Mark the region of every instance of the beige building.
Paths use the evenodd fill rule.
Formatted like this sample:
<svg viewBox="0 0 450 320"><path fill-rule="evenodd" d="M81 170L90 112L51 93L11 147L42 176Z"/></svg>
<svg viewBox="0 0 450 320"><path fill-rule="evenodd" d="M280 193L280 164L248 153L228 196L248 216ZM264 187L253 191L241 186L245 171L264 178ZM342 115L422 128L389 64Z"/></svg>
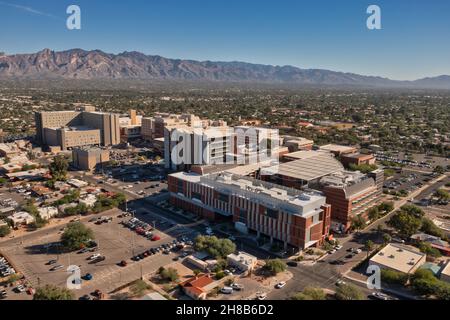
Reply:
<svg viewBox="0 0 450 320"><path fill-rule="evenodd" d="M440 275L440 279L443 281L450 282L450 259L445 266L441 271Z"/></svg>
<svg viewBox="0 0 450 320"><path fill-rule="evenodd" d="M395 244L389 244L380 251L373 257L369 260L369 265L374 265L378 266L382 269L387 269L396 271L408 274L412 274L419 268L426 263L426 255L407 246Z"/></svg>
<svg viewBox="0 0 450 320"><path fill-rule="evenodd" d="M241 252L240 251L237 255L233 253L227 256L227 263L232 266L244 272L250 272L254 270L257 265L258 261L256 257L247 253Z"/></svg>
<svg viewBox="0 0 450 320"><path fill-rule="evenodd" d="M75 147L93 145L102 145L106 146L115 145L120 143L120 136L119 115L110 113L95 112L93 107L87 107L77 111L39 112L35 113L36 131L36 139L42 145L52 147L58 146L63 150L71 149Z"/></svg>
<svg viewBox="0 0 450 320"><path fill-rule="evenodd" d="M110 161L109 151L104 149L96 148L77 148L72 151L73 165L77 168L83 170L90 171L94 170L97 166Z"/></svg>

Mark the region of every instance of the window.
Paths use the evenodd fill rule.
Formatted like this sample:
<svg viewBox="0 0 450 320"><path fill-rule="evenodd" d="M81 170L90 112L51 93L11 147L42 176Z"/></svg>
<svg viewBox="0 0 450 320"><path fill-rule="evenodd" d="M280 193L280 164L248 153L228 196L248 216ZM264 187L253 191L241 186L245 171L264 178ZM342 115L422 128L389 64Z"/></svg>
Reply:
<svg viewBox="0 0 450 320"><path fill-rule="evenodd" d="M246 224L247 224L247 211L243 209L240 209L239 212L239 222Z"/></svg>
<svg viewBox="0 0 450 320"><path fill-rule="evenodd" d="M177 184L177 188L179 193L184 193L184 185L183 180L178 180Z"/></svg>
<svg viewBox="0 0 450 320"><path fill-rule="evenodd" d="M278 210L270 209L266 209L266 215L270 217L270 218L277 219L278 219Z"/></svg>
<svg viewBox="0 0 450 320"><path fill-rule="evenodd" d="M218 196L218 200L224 202L228 203L229 201L229 196L225 194L219 193Z"/></svg>
<svg viewBox="0 0 450 320"><path fill-rule="evenodd" d="M202 201L202 195L200 193L196 192L192 192L192 199L196 199Z"/></svg>

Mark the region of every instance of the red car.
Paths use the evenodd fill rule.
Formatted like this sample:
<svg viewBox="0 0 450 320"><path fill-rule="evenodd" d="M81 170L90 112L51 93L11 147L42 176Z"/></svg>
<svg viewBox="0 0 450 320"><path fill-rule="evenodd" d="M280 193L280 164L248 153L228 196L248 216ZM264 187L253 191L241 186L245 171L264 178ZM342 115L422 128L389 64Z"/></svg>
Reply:
<svg viewBox="0 0 450 320"><path fill-rule="evenodd" d="M151 240L154 241L158 241L162 239L158 236L156 235L154 236L153 236Z"/></svg>
<svg viewBox="0 0 450 320"><path fill-rule="evenodd" d="M119 265L123 267L126 267L127 266L127 262L124 260L120 262Z"/></svg>

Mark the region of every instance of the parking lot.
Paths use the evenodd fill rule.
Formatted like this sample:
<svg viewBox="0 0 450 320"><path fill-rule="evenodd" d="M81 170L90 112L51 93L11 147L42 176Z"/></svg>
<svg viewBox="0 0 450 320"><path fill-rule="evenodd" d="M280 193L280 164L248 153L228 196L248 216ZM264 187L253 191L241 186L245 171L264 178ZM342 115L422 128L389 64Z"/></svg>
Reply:
<svg viewBox="0 0 450 320"><path fill-rule="evenodd" d="M167 235L159 230L153 230L153 235L159 237L153 241L122 224L133 217L117 217L124 213L116 209L109 212L107 216L112 218L111 223L96 224L97 218L106 215L101 214L82 221L94 231L96 242L98 246L95 252L77 252L61 254L54 245L59 241L62 229L56 232L50 233L43 230L30 235L21 243L18 239L5 242L0 249L9 257L34 287L49 283L65 287L68 276L67 268L71 265L80 266L82 276L91 275L92 279L88 281L83 281L83 288L77 294L89 290L92 285L103 290L115 288L121 282L128 280L132 281L140 277L141 273L147 274L155 271L162 265L172 261L176 254L172 251L167 254L163 254L160 248L158 255L145 259L139 268L135 267L132 258L150 249L173 243L175 236L179 237L190 233L188 228L178 227L160 219L154 221L156 226L171 231L172 235ZM104 261L91 261L87 259L95 254L106 257ZM121 261L126 261L126 266L120 265Z"/></svg>
<svg viewBox="0 0 450 320"><path fill-rule="evenodd" d="M430 173L423 173L405 170L400 173L396 173L392 178L386 180L384 184L384 189L390 192L394 191L395 192L407 192L408 194L422 187L430 181L434 179L437 175Z"/></svg>

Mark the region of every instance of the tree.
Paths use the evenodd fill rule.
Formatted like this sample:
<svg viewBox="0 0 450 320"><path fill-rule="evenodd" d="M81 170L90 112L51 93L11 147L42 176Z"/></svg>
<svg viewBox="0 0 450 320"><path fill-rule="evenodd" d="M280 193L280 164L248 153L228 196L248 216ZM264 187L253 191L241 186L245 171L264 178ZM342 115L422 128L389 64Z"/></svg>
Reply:
<svg viewBox="0 0 450 320"><path fill-rule="evenodd" d="M390 243L392 241L392 237L389 234L385 233L384 233L382 237L383 237L383 243L386 244Z"/></svg>
<svg viewBox="0 0 450 320"><path fill-rule="evenodd" d="M73 292L65 288L61 288L53 285L46 285L46 286L38 288L37 289L33 297L33 300L74 300L75 296Z"/></svg>
<svg viewBox="0 0 450 320"><path fill-rule="evenodd" d="M367 252L367 256L368 258L371 252L374 248L375 245L373 241L369 240L368 239L365 243L364 247Z"/></svg>
<svg viewBox="0 0 450 320"><path fill-rule="evenodd" d="M351 220L351 229L355 231L358 231L364 228L366 224L366 223L363 217L359 215L354 217Z"/></svg>
<svg viewBox="0 0 450 320"><path fill-rule="evenodd" d="M267 260L265 265L264 268L265 270L269 272L273 275L276 275L281 272L284 272L286 269L287 268L286 263L279 259L274 259L270 260Z"/></svg>
<svg viewBox="0 0 450 320"><path fill-rule="evenodd" d="M443 189L438 189L437 191L436 189L435 196L440 200L444 201L448 201L450 198L450 193Z"/></svg>
<svg viewBox="0 0 450 320"><path fill-rule="evenodd" d="M380 213L378 207L373 207L375 208L371 208L368 212L368 218L372 221L374 221L378 219L380 215Z"/></svg>
<svg viewBox="0 0 450 320"><path fill-rule="evenodd" d="M291 300L326 300L326 294L322 289L318 288L311 287L307 287L300 293L298 293L293 296L292 296Z"/></svg>
<svg viewBox="0 0 450 320"><path fill-rule="evenodd" d="M9 226L10 225L5 225L0 227L0 238L2 238L8 236L10 234L11 230Z"/></svg>
<svg viewBox="0 0 450 320"><path fill-rule="evenodd" d="M392 212L394 209L394 203L390 202L384 202L378 206L379 210L380 211L386 213L386 214Z"/></svg>
<svg viewBox="0 0 450 320"><path fill-rule="evenodd" d="M177 270L173 268L169 268L167 269L163 268L159 273L162 279L173 282L177 281L179 279L179 275Z"/></svg>
<svg viewBox="0 0 450 320"><path fill-rule="evenodd" d="M214 236L198 236L195 240L194 246L197 251L205 251L209 254L217 259L224 258L230 254L236 251L236 246L231 240L227 239L219 239Z"/></svg>
<svg viewBox="0 0 450 320"><path fill-rule="evenodd" d="M422 217L422 222L421 231L427 234L435 236L440 238L444 238L444 232L438 227L437 227L433 221L429 219L424 217L423 219Z"/></svg>
<svg viewBox="0 0 450 320"><path fill-rule="evenodd" d="M151 289L151 286L148 284L143 280L139 279L140 280L136 280L130 287L130 290L133 294L134 296L139 297L143 296L146 291Z"/></svg>
<svg viewBox="0 0 450 320"><path fill-rule="evenodd" d="M433 172L436 173L440 174L444 174L445 173L445 169L440 165L439 165L437 166L436 166Z"/></svg>
<svg viewBox="0 0 450 320"><path fill-rule="evenodd" d="M337 300L364 300L364 294L356 287L352 285L348 284L342 284L337 288L335 296Z"/></svg>
<svg viewBox="0 0 450 320"><path fill-rule="evenodd" d="M49 169L52 176L56 181L65 181L66 179L67 173L69 166L68 160L63 156L59 155L54 157L53 162L50 164Z"/></svg>
<svg viewBox="0 0 450 320"><path fill-rule="evenodd" d="M381 277L382 281L393 284L406 285L406 284L408 280L408 275L402 272L397 271L388 269L381 269Z"/></svg>
<svg viewBox="0 0 450 320"><path fill-rule="evenodd" d="M441 257L441 254L439 250L435 248L432 247L431 244L425 242L421 242L418 246L421 252L427 254L427 256L434 258L438 258Z"/></svg>
<svg viewBox="0 0 450 320"><path fill-rule="evenodd" d="M64 232L61 237L61 242L65 248L72 251L77 250L86 245L89 241L93 239L94 237L93 231L80 222L75 222L69 224Z"/></svg>
<svg viewBox="0 0 450 320"><path fill-rule="evenodd" d="M420 228L422 224L421 218L419 218L407 212L402 210L391 218L388 224L392 227L398 230L400 234L409 238L412 235L417 233Z"/></svg>

